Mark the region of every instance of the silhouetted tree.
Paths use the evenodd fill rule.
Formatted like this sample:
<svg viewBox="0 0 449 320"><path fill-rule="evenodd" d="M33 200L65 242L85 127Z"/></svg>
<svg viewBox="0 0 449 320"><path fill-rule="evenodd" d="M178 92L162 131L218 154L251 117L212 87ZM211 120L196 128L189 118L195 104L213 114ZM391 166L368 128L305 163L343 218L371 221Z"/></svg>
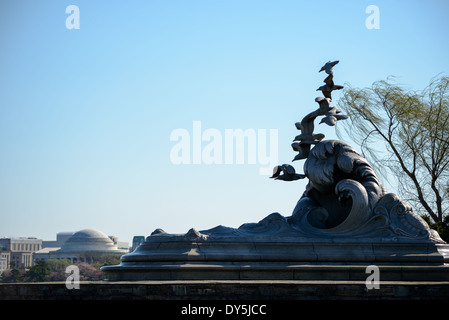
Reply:
<svg viewBox="0 0 449 320"><path fill-rule="evenodd" d="M338 104L341 109L348 115L350 120L342 124L346 131L354 141L360 145L363 155L370 160L383 175L396 177L399 184L398 194L408 202L414 206L415 210L423 215L427 214L434 223L445 225L445 219L449 206L448 200L449 196L448 184L449 172L449 77L441 77L432 79L428 87L421 91L406 90L400 85L389 80L376 82L369 88L360 89L348 86ZM382 152L380 145L384 145L388 152Z"/></svg>

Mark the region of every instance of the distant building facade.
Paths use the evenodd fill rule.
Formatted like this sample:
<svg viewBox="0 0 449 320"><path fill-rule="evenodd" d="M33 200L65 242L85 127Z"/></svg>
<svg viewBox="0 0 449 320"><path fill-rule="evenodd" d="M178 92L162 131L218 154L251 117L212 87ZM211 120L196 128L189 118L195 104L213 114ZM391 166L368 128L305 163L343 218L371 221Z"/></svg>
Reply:
<svg viewBox="0 0 449 320"><path fill-rule="evenodd" d="M34 265L33 260L34 262L33 256L34 252L42 249L42 240L35 238L21 238L23 237L16 238L10 237L12 238L0 238L0 268L4 268L3 271L12 268L26 268L30 267Z"/></svg>
<svg viewBox="0 0 449 320"><path fill-rule="evenodd" d="M129 252L129 245L126 243L126 249L122 248L124 244L118 242L116 237L108 236L99 230L91 229L84 229L74 233L65 240L60 247L46 247L40 250L35 253L35 260L64 259L68 259L73 262L83 262L92 263L94 259L104 255L122 255ZM53 242L48 244L53 245Z"/></svg>
<svg viewBox="0 0 449 320"><path fill-rule="evenodd" d="M42 243L42 248L49 248L47 247L55 248L59 248L76 232L58 232L56 236L56 240L44 240Z"/></svg>
<svg viewBox="0 0 449 320"><path fill-rule="evenodd" d="M133 239L132 246L130 251L133 252L141 243L145 241L145 237L143 236L134 236Z"/></svg>
<svg viewBox="0 0 449 320"><path fill-rule="evenodd" d="M8 250L4 250L0 248L0 275L6 270L10 269L10 260L11 252Z"/></svg>

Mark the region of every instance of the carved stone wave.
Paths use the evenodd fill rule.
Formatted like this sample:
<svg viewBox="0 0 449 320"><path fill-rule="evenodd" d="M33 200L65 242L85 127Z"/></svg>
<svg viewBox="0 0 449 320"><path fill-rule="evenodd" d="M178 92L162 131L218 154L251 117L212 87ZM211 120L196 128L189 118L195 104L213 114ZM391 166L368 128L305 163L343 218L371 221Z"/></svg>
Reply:
<svg viewBox="0 0 449 320"><path fill-rule="evenodd" d="M156 230L147 240L161 241L162 237L168 239L204 241L211 240L233 240L247 238L283 239L294 238L307 240L314 239L357 239L357 241L370 241L374 240L398 242L417 241L428 241L436 243L445 243L439 236L436 231L430 229L426 222L419 216L413 212L411 207L394 194L385 192L373 169L367 161L348 145L340 141L329 140L318 143L311 151L304 165L304 171L309 180L306 190L294 209L291 216L285 217L278 213L272 213L257 223L246 223L238 228L233 228L220 225L211 229L198 231L194 229L189 230L186 234L169 234L160 229Z"/></svg>

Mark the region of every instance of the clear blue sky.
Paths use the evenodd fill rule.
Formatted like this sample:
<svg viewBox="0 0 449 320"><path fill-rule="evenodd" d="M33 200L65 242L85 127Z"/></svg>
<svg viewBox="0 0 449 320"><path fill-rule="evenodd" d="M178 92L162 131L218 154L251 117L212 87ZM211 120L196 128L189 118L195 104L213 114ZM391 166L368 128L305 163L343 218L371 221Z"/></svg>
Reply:
<svg viewBox="0 0 449 320"><path fill-rule="evenodd" d="M397 76L400 82L413 89L423 89L434 75L449 72L448 1L363 1L258 1L243 0L97 1L63 0L45 1L1 0L0 9L0 236L33 236L47 240L55 239L56 232L95 228L129 243L134 235L149 235L156 227L175 233L186 232L189 228L206 229L220 224L235 227L247 222L256 222L275 211L289 217L307 182L280 182L259 174L259 164L225 165L173 165L169 154L175 143L169 138L174 129L183 128L192 133L192 121L201 121L203 130L213 128L224 134L225 129L278 129L279 163L290 163L295 154L289 145L297 132L293 124L318 106L313 100L322 94L314 90L323 83L324 75L317 70L328 60L339 59L334 78L336 83L362 87L392 75ZM80 29L67 30L65 8L73 4L80 9ZM368 5L376 5L380 11L380 29L366 29L365 22L369 15L364 11ZM320 128L327 138L336 138L334 128ZM302 172L303 162L294 162L297 171ZM334 101L341 95L335 92Z"/></svg>

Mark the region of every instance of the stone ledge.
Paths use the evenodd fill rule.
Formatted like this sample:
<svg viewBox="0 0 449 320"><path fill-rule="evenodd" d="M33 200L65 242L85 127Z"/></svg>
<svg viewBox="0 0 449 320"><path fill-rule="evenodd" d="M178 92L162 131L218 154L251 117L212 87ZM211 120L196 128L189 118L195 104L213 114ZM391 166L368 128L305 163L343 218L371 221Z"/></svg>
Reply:
<svg viewBox="0 0 449 320"><path fill-rule="evenodd" d="M0 284L0 300L235 300L392 300L449 300L449 282L435 282L381 281L379 289L367 289L364 281L328 281L262 280L215 281L201 280L183 281L125 281L111 282L107 281L85 282L80 282L80 289L68 290L63 282L23 283Z"/></svg>
<svg viewBox="0 0 449 320"><path fill-rule="evenodd" d="M248 262L244 263L215 262L211 263L180 263L164 262L137 263L123 262L119 265L103 267L105 274L104 280L117 281L138 281L151 280L155 281L200 280L228 280L232 281L245 280L284 280L305 281L312 280L345 281L363 281L367 278L366 269L369 264L354 264L330 262L325 264L307 263L294 263L290 262L266 263L259 262L255 263ZM429 264L425 265L397 263L395 264L377 264L384 281L449 281L449 266Z"/></svg>

